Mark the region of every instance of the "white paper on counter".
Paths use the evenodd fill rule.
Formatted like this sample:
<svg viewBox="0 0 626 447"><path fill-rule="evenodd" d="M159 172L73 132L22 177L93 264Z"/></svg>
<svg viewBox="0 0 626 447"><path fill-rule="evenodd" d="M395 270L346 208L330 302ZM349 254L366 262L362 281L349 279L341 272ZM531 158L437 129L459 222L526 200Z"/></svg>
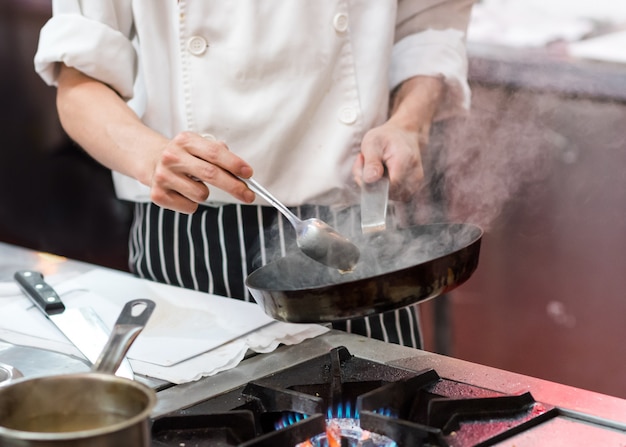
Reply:
<svg viewBox="0 0 626 447"><path fill-rule="evenodd" d="M265 314L258 305L144 280L127 273L101 269L97 269L85 274L57 283L54 277L45 278L57 291L68 308L90 305L108 327L112 327L125 303L133 298L148 298L156 302L156 308L146 327L135 340L128 354L135 373L179 383L197 379L236 366L243 358L249 348L257 352L269 352L281 344L294 344L326 332L327 328L317 325L292 324L275 321ZM0 339L19 345L38 347L80 357L80 353L30 301L19 289L12 289L18 293L12 296L6 293L0 297ZM6 285L5 292L11 292L11 287Z"/></svg>
<svg viewBox="0 0 626 447"><path fill-rule="evenodd" d="M260 307L256 304L209 294L141 279L127 273L97 269L57 286L58 293L66 292L60 297L69 299L72 295L71 290L81 294L81 298L74 298L74 305L90 305L109 327L113 325L124 304L134 298L146 298L155 301L156 307L141 335L133 344L128 354L129 358L162 366L170 366L215 348L275 321L264 313Z"/></svg>
<svg viewBox="0 0 626 447"><path fill-rule="evenodd" d="M0 299L0 339L13 344L36 347L84 358L78 350L63 335L32 303L21 291L15 283L2 283ZM54 285L51 280L49 284Z"/></svg>
<svg viewBox="0 0 626 447"><path fill-rule="evenodd" d="M279 344L292 345L298 344L307 339L316 337L330 330L322 325L300 324L293 324L281 322L276 322L239 339L233 341L210 352L170 367L163 367L131 359L131 365L136 372L177 384L185 383L197 380L203 377L211 376L219 372L233 368L239 364L249 350L259 353L268 353L277 348Z"/></svg>

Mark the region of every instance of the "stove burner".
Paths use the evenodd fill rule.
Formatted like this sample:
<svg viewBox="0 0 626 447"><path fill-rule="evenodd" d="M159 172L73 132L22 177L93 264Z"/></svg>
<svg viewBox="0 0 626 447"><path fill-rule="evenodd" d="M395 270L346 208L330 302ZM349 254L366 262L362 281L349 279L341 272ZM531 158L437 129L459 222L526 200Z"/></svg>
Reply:
<svg viewBox="0 0 626 447"><path fill-rule="evenodd" d="M360 427L359 419L351 418L334 418L326 420L326 431L304 442L297 445L296 447L398 447L396 442L385 436L374 433L364 430Z"/></svg>
<svg viewBox="0 0 626 447"><path fill-rule="evenodd" d="M351 406L348 402L347 404L341 404L335 409L329 407L325 421L326 427L325 431L304 442L300 443L295 447L397 447L397 444L392 440L384 436L364 430L360 426L358 411ZM275 426L276 430L280 430L308 417L309 416L297 413L287 413Z"/></svg>
<svg viewBox="0 0 626 447"><path fill-rule="evenodd" d="M253 413L249 411L232 411L225 413L217 413L209 415L173 416L156 420L152 427L152 436L153 446L168 446L172 445L181 446L187 445L197 447L211 446L216 447L224 447L238 445L255 437L255 426Z"/></svg>
<svg viewBox="0 0 626 447"><path fill-rule="evenodd" d="M439 377L434 370L428 370L413 378L388 384L358 398L357 405L360 410L361 426L369 430L389 436L402 446L422 445L445 446L488 446L507 438L556 416L558 412L554 407L549 407L535 401L530 393L518 395L505 395L489 390L446 380ZM377 411L384 402L392 402L391 412L394 416L387 416Z"/></svg>
<svg viewBox="0 0 626 447"><path fill-rule="evenodd" d="M442 378L433 370L417 372L378 363L352 356L344 347L332 349L329 354L295 365L171 415L155 421L153 427L154 446L185 446L292 447L353 447L486 446L491 445L556 415L556 410L535 401L530 394L508 395L476 386ZM207 441L213 434L208 431L218 431L219 441Z"/></svg>

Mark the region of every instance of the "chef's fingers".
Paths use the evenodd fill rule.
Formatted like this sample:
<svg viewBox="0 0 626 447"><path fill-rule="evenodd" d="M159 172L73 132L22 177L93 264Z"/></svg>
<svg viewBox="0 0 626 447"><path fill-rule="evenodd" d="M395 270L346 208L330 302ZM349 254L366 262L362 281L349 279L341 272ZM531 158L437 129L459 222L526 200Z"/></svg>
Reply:
<svg viewBox="0 0 626 447"><path fill-rule="evenodd" d="M392 200L409 201L421 187L424 176L419 143L415 134L413 134L388 122L371 130L365 135L361 145L362 165L362 178L364 182L375 182L383 175L386 167L390 183L389 195ZM355 161L353 172L358 183L358 165Z"/></svg>
<svg viewBox="0 0 626 447"><path fill-rule="evenodd" d="M187 214L191 214L198 210L199 204L203 201L196 200L192 200L178 192L177 190L161 188L153 188L151 190L151 201L160 207ZM207 198L208 196L208 189L205 185L207 192Z"/></svg>
<svg viewBox="0 0 626 447"><path fill-rule="evenodd" d="M353 166L353 174L357 183L361 186L363 182L368 183L374 183L383 176L385 168L383 159L386 143L385 145L384 134L377 128L366 133L361 144L361 151L357 160Z"/></svg>
<svg viewBox="0 0 626 447"><path fill-rule="evenodd" d="M363 183L362 178L363 167L364 161L362 153L358 153L356 158L353 164L352 170L352 174L355 182L356 182L359 187L361 187Z"/></svg>
<svg viewBox="0 0 626 447"><path fill-rule="evenodd" d="M252 168L244 161L231 152L223 142L211 141L191 132L183 132L170 141L161 152L159 160L154 170L151 186L151 198L153 202L164 207L187 213L194 212L197 208L198 203L205 201L210 195L210 188L217 187L229 193L238 199L246 203L252 202L256 196L244 183L232 174L244 177L252 176Z"/></svg>
<svg viewBox="0 0 626 447"><path fill-rule="evenodd" d="M188 214L195 212L199 204L207 200L210 196L210 187L204 182L193 176L184 175L180 175L169 172L168 175L156 175L151 190L151 200L156 204L162 207ZM234 196L247 203L252 202L255 197L254 193L248 189L244 183L229 174L226 174L226 183L231 182L233 186L224 186L223 189L227 190Z"/></svg>
<svg viewBox="0 0 626 447"><path fill-rule="evenodd" d="M415 158L405 153L399 155L393 156L386 160L386 165L390 181L389 197L393 200L405 202L410 201L421 188L423 185L424 173L420 158Z"/></svg>
<svg viewBox="0 0 626 447"><path fill-rule="evenodd" d="M420 149L417 138L413 132L396 131L388 141L385 153L385 161L390 181L390 190L389 195L392 200L405 202L410 201L421 188L423 184L424 173Z"/></svg>
<svg viewBox="0 0 626 447"><path fill-rule="evenodd" d="M245 203L252 203L255 199L255 193L242 181L237 177L250 178L253 173L251 166L235 154L231 152L226 144L213 138L202 137L199 142L193 133L191 137L194 143L190 147L190 153L200 161L191 165L187 174L194 179L222 189Z"/></svg>
<svg viewBox="0 0 626 447"><path fill-rule="evenodd" d="M187 152L195 157L230 173L235 176L246 178L252 176L253 171L251 166L231 151L223 141L219 141L213 138L209 138L190 132L181 132L172 141L173 145L183 148ZM200 171L196 173L188 173L204 181L208 181L215 176L215 172L204 163L191 165L195 169ZM206 172L202 171L206 168Z"/></svg>

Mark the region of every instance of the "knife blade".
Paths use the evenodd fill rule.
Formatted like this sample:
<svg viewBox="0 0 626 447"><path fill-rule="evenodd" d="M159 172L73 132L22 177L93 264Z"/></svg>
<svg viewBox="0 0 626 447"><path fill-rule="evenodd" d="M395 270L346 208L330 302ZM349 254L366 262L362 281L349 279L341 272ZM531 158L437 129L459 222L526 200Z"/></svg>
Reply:
<svg viewBox="0 0 626 447"><path fill-rule="evenodd" d="M35 305L93 365L98 358L109 338L109 330L96 313L90 307L72 308L67 308L55 290L45 281L43 276L40 272L28 270L21 270L14 273L14 278L22 290ZM115 375L133 379L134 374L128 360L125 357Z"/></svg>

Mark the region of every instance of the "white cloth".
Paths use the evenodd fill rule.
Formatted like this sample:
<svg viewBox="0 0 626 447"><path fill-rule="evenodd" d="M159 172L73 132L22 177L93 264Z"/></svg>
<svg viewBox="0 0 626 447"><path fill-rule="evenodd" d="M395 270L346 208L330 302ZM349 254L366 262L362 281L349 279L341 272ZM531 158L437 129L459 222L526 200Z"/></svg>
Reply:
<svg viewBox="0 0 626 447"><path fill-rule="evenodd" d="M465 28L448 25L465 22L453 18L469 11L458 5L472 3L467 0L289 0L205 0L201 1L109 0L53 0L53 18L42 28L35 63L36 70L48 84L55 85L60 61L110 85L125 98L146 124L170 138L185 129L221 139L255 169L255 178L288 205L302 204L345 205L356 203L358 197L351 185L351 167L365 131L385 121L390 90L414 75L444 76L448 92L436 118L447 117L468 110L470 94L466 79ZM133 179L113 173L118 197L135 201L149 201L149 189ZM231 196L213 188L210 199L215 202L235 202ZM397 39L396 26L412 26L415 30ZM420 23L419 16L426 10L429 23ZM438 8L442 11L438 16L431 13Z"/></svg>
<svg viewBox="0 0 626 447"><path fill-rule="evenodd" d="M248 350L260 353L273 352L280 344L293 345L328 332L329 328L314 324L296 324L274 321L254 304L136 278L128 273L98 268L79 275L53 275L45 278L59 294L67 309L91 308L102 320L105 328L112 328L129 297L143 297L154 301L157 305L146 326L134 342L127 355L135 373L179 384L200 379L237 366ZM20 346L27 346L49 350L82 358L81 354L33 304L14 283L0 283L0 340Z"/></svg>

